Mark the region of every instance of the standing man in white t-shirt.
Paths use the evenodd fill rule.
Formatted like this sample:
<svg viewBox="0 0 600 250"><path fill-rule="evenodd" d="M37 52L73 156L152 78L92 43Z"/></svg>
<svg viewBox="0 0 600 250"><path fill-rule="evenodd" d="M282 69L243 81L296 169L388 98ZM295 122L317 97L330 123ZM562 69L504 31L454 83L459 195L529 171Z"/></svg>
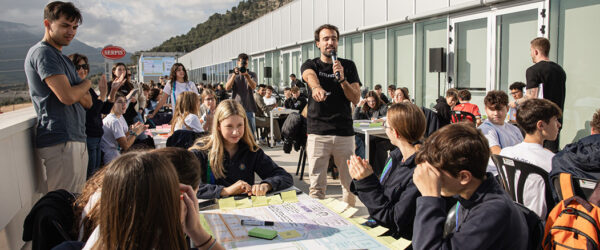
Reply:
<svg viewBox="0 0 600 250"><path fill-rule="evenodd" d="M489 91L484 99L485 109L488 118L479 127L479 128L488 141L491 154L499 154L503 148L515 145L523 141L523 136L520 130L515 126L505 122L508 111L508 95L502 91ZM497 175L497 169L490 157L487 169L487 171Z"/></svg>
<svg viewBox="0 0 600 250"><path fill-rule="evenodd" d="M555 140L561 125L559 121L561 114L560 108L554 103L545 99L532 99L524 101L520 104L516 119L519 125L527 133L522 143L502 149L500 155L508 157L537 166L549 173L552 168L552 157L555 155L549 150L544 148L543 144L545 140ZM544 180L536 175L528 177L525 183L523 198L524 205L542 218L546 218L547 211Z"/></svg>
<svg viewBox="0 0 600 250"><path fill-rule="evenodd" d="M168 98L171 97L171 103L172 107L175 107L176 101L176 97L181 93L186 91L190 91L199 94L196 86L194 82L188 80L187 72L183 64L179 63L175 63L172 67L170 73L169 82L167 82L163 90L163 93L159 101L152 114L148 115L148 118L153 118L160 109L165 105Z"/></svg>

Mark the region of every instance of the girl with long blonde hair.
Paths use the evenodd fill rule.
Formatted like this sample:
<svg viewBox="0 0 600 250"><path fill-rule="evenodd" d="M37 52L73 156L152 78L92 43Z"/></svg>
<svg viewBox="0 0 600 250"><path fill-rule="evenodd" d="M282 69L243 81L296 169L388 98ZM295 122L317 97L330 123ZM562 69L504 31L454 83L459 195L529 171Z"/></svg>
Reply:
<svg viewBox="0 0 600 250"><path fill-rule="evenodd" d="M254 140L244 108L234 100L225 100L220 103L215 112L212 124L211 132L208 136L198 139L195 145L189 149L198 157L207 174L199 188L198 197L206 199L224 197L243 194L252 195L264 195L268 192L281 190L294 185L291 175L278 165L260 149ZM263 180L258 184L254 184L255 172Z"/></svg>
<svg viewBox="0 0 600 250"><path fill-rule="evenodd" d="M198 115L199 104L200 104L198 95L195 92L186 91L179 94L177 98L177 101L171 122L171 133L177 130L188 130L196 132L203 132L204 130Z"/></svg>

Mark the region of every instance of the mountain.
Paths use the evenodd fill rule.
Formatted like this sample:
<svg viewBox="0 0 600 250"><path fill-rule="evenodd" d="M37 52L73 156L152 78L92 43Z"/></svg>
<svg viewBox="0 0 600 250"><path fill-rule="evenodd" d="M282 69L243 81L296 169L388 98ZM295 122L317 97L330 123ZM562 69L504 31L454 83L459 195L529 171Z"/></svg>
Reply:
<svg viewBox="0 0 600 250"><path fill-rule="evenodd" d="M0 85L15 84L26 84L26 77L24 71L24 61L30 47L42 39L44 31L42 27L34 27L19 23L0 21L0 57ZM69 46L63 47L63 54L68 55L76 52L87 56L91 67L90 74L92 75L103 71L104 59L100 53L102 48L94 48L76 39L74 39ZM117 61L126 63L130 63L131 54L128 53L125 57Z"/></svg>
<svg viewBox="0 0 600 250"><path fill-rule="evenodd" d="M231 9L224 14L216 13L209 17L208 20L200 24L193 28L186 34L173 37L164 42L160 45L150 50L153 52L166 52L191 51L240 27L294 0L248 0L239 2L238 6Z"/></svg>

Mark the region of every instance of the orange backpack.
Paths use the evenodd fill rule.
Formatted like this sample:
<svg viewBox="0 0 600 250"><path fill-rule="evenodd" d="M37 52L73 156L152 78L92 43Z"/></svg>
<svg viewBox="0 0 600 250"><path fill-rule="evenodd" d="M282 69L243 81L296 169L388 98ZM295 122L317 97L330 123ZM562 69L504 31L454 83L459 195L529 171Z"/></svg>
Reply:
<svg viewBox="0 0 600 250"><path fill-rule="evenodd" d="M565 173L561 173L559 177L561 194L564 199L555 206L549 214L545 226L545 231L543 245L544 249L600 249L600 208L581 197L574 195L574 189L572 183L571 174Z"/></svg>

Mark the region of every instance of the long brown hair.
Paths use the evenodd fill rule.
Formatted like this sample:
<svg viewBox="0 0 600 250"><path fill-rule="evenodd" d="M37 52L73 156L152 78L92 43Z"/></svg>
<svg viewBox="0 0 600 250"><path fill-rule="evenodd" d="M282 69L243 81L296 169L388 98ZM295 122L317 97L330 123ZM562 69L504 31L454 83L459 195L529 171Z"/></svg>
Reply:
<svg viewBox="0 0 600 250"><path fill-rule="evenodd" d="M364 98L367 99L368 97L372 97L375 99L376 103L375 108L374 106L373 110L379 110L380 107L385 104L381 99L379 95L374 91L369 91L365 96ZM362 111L366 113L368 111L371 109L369 105L366 103L364 104L362 108Z"/></svg>
<svg viewBox="0 0 600 250"><path fill-rule="evenodd" d="M244 134L242 137L240 142L246 143L252 152L256 152L259 148L255 141L244 109L236 100L229 99L223 101L217 106L213 120L211 132L208 136L201 138L196 141L195 145L189 148L204 151L208 151L208 157L211 169L216 178L225 178L225 171L223 163L224 155L225 151L224 146L224 140L219 128L220 124L223 120L235 115L241 116L244 120Z"/></svg>
<svg viewBox="0 0 600 250"><path fill-rule="evenodd" d="M173 133L175 128L176 123L180 120L186 128L190 128L185 122L185 118L190 114L198 115L198 107L200 103L199 96L195 93L190 91L186 91L181 93L177 97L177 101L175 106L175 110L171 122L171 133Z"/></svg>
<svg viewBox="0 0 600 250"><path fill-rule="evenodd" d="M123 63L119 62L115 64L114 64L112 68L111 75L111 81L113 81L117 79L115 72L118 67L123 66L125 69L126 75L127 73L127 66ZM131 91L134 87L132 83L129 81L127 77L125 77L126 81L121 88L125 89L127 92ZM110 87L111 85L109 84L108 86Z"/></svg>
<svg viewBox="0 0 600 250"><path fill-rule="evenodd" d="M426 119L422 110L416 105L408 102L394 103L388 108L387 115L387 122L393 130L405 140L410 143L413 144L422 139L425 133Z"/></svg>
<svg viewBox="0 0 600 250"><path fill-rule="evenodd" d="M167 147L163 148L152 150L152 152L160 155L168 159L174 166L178 176L180 183L184 184L189 185L194 189L199 187L200 182L203 175L201 166L200 162L196 156L191 152L183 148L175 147Z"/></svg>
<svg viewBox="0 0 600 250"><path fill-rule="evenodd" d="M180 63L174 63L170 71L170 75L169 78L171 82L171 85L175 84L177 77L176 73L179 66L181 66L184 72L184 81L182 82L188 82L188 75L186 69L184 65Z"/></svg>
<svg viewBox="0 0 600 250"><path fill-rule="evenodd" d="M106 168L101 168L86 182L82 192L79 197L75 200L74 207L74 213L76 217L76 225L79 227L83 227L83 232L79 232L84 235L79 235L85 243L89 237L98 224L97 223L99 215L99 208L100 200L96 201L95 205L88 210L87 214L83 219L81 216L85 208L94 194L101 189L104 176L104 172L106 171Z"/></svg>
<svg viewBox="0 0 600 250"><path fill-rule="evenodd" d="M170 161L156 153L140 152L131 152L118 157L106 167L102 188L101 200L110 202L101 202L99 221L100 236L92 249L183 249L187 247L180 219L179 181L174 168Z"/></svg>

